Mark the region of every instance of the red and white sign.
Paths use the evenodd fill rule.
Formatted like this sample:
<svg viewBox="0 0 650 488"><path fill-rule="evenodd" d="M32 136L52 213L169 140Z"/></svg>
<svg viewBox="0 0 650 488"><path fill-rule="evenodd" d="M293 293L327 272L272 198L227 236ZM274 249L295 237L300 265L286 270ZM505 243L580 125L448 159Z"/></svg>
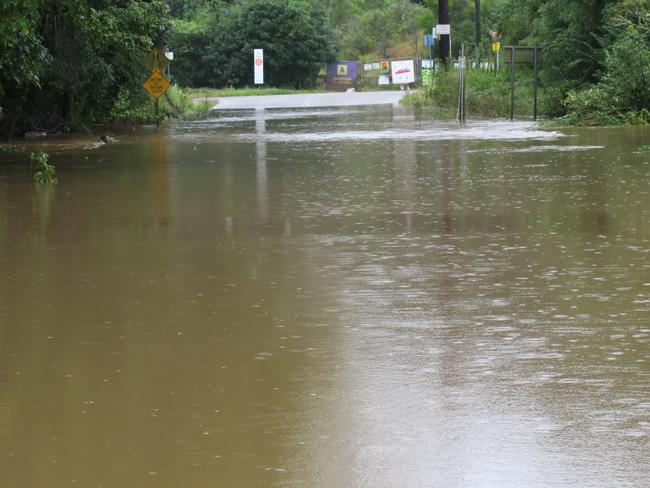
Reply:
<svg viewBox="0 0 650 488"><path fill-rule="evenodd" d="M392 84L407 84L415 82L415 77L414 60L404 60L402 61L391 61Z"/></svg>
<svg viewBox="0 0 650 488"><path fill-rule="evenodd" d="M264 84L264 64L263 49L254 49L254 84Z"/></svg>

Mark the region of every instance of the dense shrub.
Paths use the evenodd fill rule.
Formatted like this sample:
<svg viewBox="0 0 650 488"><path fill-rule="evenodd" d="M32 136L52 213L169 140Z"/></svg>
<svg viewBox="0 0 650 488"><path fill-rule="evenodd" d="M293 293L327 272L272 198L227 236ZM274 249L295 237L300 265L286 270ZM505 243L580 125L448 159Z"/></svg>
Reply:
<svg viewBox="0 0 650 488"><path fill-rule="evenodd" d="M187 86L208 86L213 87L236 86L249 86L253 84L253 49L264 49L265 65L265 84L273 86L300 87L313 85L322 66L336 56L334 37L324 10L316 5L303 0L245 0L241 2L224 5L219 9L205 9L191 19L174 22L171 38L173 51L179 54L176 64L176 75L181 83Z"/></svg>
<svg viewBox="0 0 650 488"><path fill-rule="evenodd" d="M606 11L608 36L604 40L604 57L602 74L597 82L585 88L569 91L566 98L567 120L573 123L590 124L635 123L648 123L650 110L650 2L646 0L628 0Z"/></svg>

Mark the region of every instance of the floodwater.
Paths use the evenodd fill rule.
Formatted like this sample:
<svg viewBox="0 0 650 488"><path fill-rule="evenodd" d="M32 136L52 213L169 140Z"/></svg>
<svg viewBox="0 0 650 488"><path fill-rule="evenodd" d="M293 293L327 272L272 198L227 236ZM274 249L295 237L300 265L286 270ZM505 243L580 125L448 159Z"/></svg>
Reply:
<svg viewBox="0 0 650 488"><path fill-rule="evenodd" d="M0 169L0 475L2 487L243 487L617 488L649 486L650 474L650 160L648 128L543 130L526 123L440 123L402 107L224 113L210 121L117 135L117 142L97 148L92 138L49 141L46 149L59 174L57 186L36 188L18 156L3 154Z"/></svg>

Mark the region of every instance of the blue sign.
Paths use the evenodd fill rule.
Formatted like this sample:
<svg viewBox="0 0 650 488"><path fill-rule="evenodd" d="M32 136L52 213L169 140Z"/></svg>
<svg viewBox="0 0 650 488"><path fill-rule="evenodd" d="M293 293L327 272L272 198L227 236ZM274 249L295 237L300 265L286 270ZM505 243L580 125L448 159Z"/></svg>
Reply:
<svg viewBox="0 0 650 488"><path fill-rule="evenodd" d="M435 44L435 37L431 34L425 34L424 39L424 45L427 46L434 46Z"/></svg>
<svg viewBox="0 0 650 488"><path fill-rule="evenodd" d="M354 61L338 61L340 62L329 63L327 67L326 88L332 90L339 90L343 91L349 88L356 88L356 84L358 75L358 62Z"/></svg>

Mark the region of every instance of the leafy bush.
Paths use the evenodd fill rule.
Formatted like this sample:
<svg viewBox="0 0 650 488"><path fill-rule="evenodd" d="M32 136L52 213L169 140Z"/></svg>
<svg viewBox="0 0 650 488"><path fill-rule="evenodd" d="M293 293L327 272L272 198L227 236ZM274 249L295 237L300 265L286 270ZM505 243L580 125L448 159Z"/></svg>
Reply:
<svg viewBox="0 0 650 488"><path fill-rule="evenodd" d="M508 70L503 69L498 72L477 70L467 70L465 107L467 117L509 117L511 84ZM435 115L441 117L456 117L458 105L458 71L440 71L433 76L431 86L418 89L415 93L406 97L403 101L405 105L431 107ZM525 70L520 68L517 76L515 88L515 115L521 117L531 117L533 112L533 84L529 73Z"/></svg>
<svg viewBox="0 0 650 488"><path fill-rule="evenodd" d="M36 170L33 175L33 178L36 183L42 184L55 183L57 180L55 174L55 166L48 163L49 155L44 152L34 152L36 153L31 153L30 158L32 165Z"/></svg>
<svg viewBox="0 0 650 488"><path fill-rule="evenodd" d="M650 2L646 0L626 0L623 6L619 5L606 9L608 37L603 40L605 56L603 63L603 72L598 82L583 88L569 91L564 102L567 114L563 122L583 125L642 124L650 122L650 39Z"/></svg>
<svg viewBox="0 0 650 488"><path fill-rule="evenodd" d="M220 10L205 8L191 20L174 21L172 34L173 50L179 53L176 69L178 79L186 86L229 87L253 86L253 49L264 49L265 61L265 85L299 88L312 86L316 83L318 73L323 64L334 59L337 50L325 11L316 4L302 0L244 0L221 6Z"/></svg>

